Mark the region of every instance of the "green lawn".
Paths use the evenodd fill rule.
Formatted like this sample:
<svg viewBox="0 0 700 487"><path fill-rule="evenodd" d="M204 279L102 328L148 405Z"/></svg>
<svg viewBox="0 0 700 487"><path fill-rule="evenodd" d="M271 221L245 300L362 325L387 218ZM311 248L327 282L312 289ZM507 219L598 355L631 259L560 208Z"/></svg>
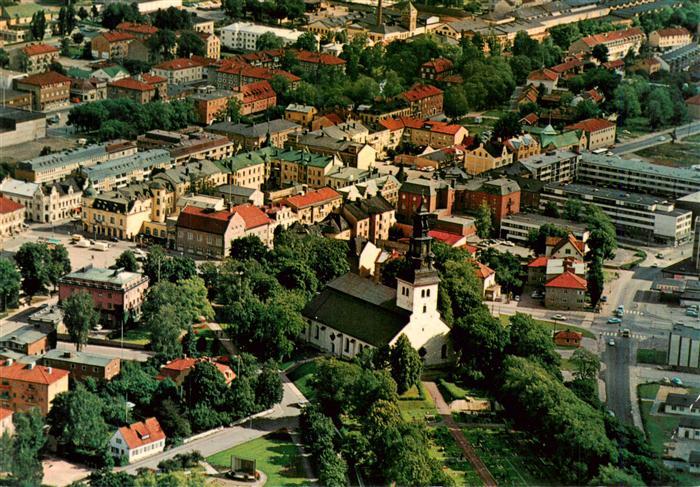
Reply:
<svg viewBox="0 0 700 487"><path fill-rule="evenodd" d="M594 334L590 330L572 325L568 324L564 321L557 322L551 321L539 320L535 319L534 321L538 323L542 326L551 331L555 330L560 331L565 329L582 333L584 337L591 338L596 338ZM508 324L510 316L508 315L500 315L499 318L504 324Z"/></svg>
<svg viewBox="0 0 700 487"><path fill-rule="evenodd" d="M662 415L650 415L653 401L640 401L640 410L645 430L647 434L648 442L653 449L660 454L664 454L664 443L668 442L673 432L677 427L680 420L680 416Z"/></svg>
<svg viewBox="0 0 700 487"><path fill-rule="evenodd" d="M147 345L150 341L150 331L142 328L135 328L135 329L124 330L124 342L131 343L139 345ZM121 338L120 331L118 330L111 335L113 340L120 340Z"/></svg>
<svg viewBox="0 0 700 487"><path fill-rule="evenodd" d="M649 125L648 119L643 117L628 118L623 125L618 128L618 132L626 137L638 137L642 135L645 135L653 131ZM624 129L630 132L630 134L623 134Z"/></svg>
<svg viewBox="0 0 700 487"><path fill-rule="evenodd" d="M220 452L207 458L207 462L216 468L223 470L230 468L232 455L256 460L258 469L266 474L268 478L266 485L271 486L287 486L310 485L311 481L305 477L298 448L294 444L288 433L276 432Z"/></svg>
<svg viewBox="0 0 700 487"><path fill-rule="evenodd" d="M403 418L407 421L418 420L423 420L428 416L432 416L439 420L439 416L432 397L424 389L422 383L418 387L414 386L408 391L399 397L398 405Z"/></svg>
<svg viewBox="0 0 700 487"><path fill-rule="evenodd" d="M647 349L641 349L641 348L637 350L637 354L636 358L638 363L654 364L661 365L665 365L667 362L667 353L665 350Z"/></svg>
<svg viewBox="0 0 700 487"><path fill-rule="evenodd" d="M454 481L457 486L481 486L483 483L469 461L465 459L462 451L446 427L442 426L431 430L431 442L430 455L444 465L443 469Z"/></svg>
<svg viewBox="0 0 700 487"><path fill-rule="evenodd" d="M700 145L692 142L682 141L678 143L668 143L645 149L635 154L642 157L653 163L675 167L688 167L696 164L700 157Z"/></svg>
<svg viewBox="0 0 700 487"><path fill-rule="evenodd" d="M288 374L289 379L292 381L307 399L312 400L315 398L315 390L310 386L309 382L316 370L317 366L316 361L311 361L301 365Z"/></svg>
<svg viewBox="0 0 700 487"><path fill-rule="evenodd" d="M471 428L463 430L466 436L499 485L521 486L526 485L561 485L557 478L553 466L537 455L542 448L531 436L525 433L505 430L496 430L484 428Z"/></svg>
<svg viewBox="0 0 700 487"><path fill-rule="evenodd" d="M655 399L660 388L660 384L654 383L649 383L645 384L640 384L637 389L638 393L638 397L641 399L648 399L653 400Z"/></svg>

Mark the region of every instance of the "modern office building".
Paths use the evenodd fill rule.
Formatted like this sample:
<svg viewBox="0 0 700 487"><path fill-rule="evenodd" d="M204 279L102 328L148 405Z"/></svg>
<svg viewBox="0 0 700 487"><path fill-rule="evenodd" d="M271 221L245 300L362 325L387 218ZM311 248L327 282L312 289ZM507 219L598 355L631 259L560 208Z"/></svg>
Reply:
<svg viewBox="0 0 700 487"><path fill-rule="evenodd" d="M672 329L669 333L669 340L667 361L668 365L679 367L696 368L700 368L700 329L682 324L674 324Z"/></svg>
<svg viewBox="0 0 700 487"><path fill-rule="evenodd" d="M257 50L257 40L264 34L269 32L282 39L285 45L294 43L304 32L293 30L260 25L249 22L235 22L221 29L221 44L230 49L236 49L252 51Z"/></svg>
<svg viewBox="0 0 700 487"><path fill-rule="evenodd" d="M689 241L692 237L692 211L677 209L673 203L650 195L638 193L628 193L624 191L579 184L567 184L550 183L545 186L541 196L540 205L542 210L549 201L562 208L569 199L579 199L584 203L596 205L608 215L617 229L619 235L631 240L676 245Z"/></svg>
<svg viewBox="0 0 700 487"><path fill-rule="evenodd" d="M585 224L577 223L562 219L549 217L540 214L532 213L519 213L506 216L501 220L500 229L500 237L504 239L525 243L527 243L529 235L531 231L538 231L541 226L548 224L564 229L571 233L578 239L585 241L588 239L589 233Z"/></svg>

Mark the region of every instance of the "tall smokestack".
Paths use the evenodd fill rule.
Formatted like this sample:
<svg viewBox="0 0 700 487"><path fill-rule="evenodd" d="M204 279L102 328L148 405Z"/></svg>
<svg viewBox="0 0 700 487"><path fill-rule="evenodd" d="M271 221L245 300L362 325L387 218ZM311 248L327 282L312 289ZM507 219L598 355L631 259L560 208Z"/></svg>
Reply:
<svg viewBox="0 0 700 487"><path fill-rule="evenodd" d="M378 27L382 25L382 17L383 13L382 8L382 0L378 0L377 14L376 19L376 23L377 27Z"/></svg>

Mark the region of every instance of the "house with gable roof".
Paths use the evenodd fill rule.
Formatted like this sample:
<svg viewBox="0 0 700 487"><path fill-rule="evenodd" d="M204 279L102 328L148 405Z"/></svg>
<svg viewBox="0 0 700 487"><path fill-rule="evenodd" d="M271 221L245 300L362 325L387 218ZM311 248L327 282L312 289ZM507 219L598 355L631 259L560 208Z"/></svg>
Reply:
<svg viewBox="0 0 700 487"><path fill-rule="evenodd" d="M112 436L109 441L110 451L113 456L119 458L126 458L130 463L156 454L162 452L165 447L166 436L159 423L155 417L145 419L143 422L137 422L127 426L120 427Z"/></svg>
<svg viewBox="0 0 700 487"><path fill-rule="evenodd" d="M429 229L428 222L430 214L424 206L414 215L413 232L407 257L411 265L398 274L396 289L349 272L328 283L323 291L315 296L302 312L307 324L301 338L311 345L333 355L349 359L360 353L366 348L372 349L394 344L401 335L405 335L427 366L450 362L452 355L449 340L450 328L441 318L437 305L440 278L433 265L432 238L428 235Z"/></svg>
<svg viewBox="0 0 700 487"><path fill-rule="evenodd" d="M545 256L553 258L569 258L573 257L579 259L583 259L587 251L587 247L585 242L577 239L571 234L569 234L565 237L547 237L545 244L546 245Z"/></svg>
<svg viewBox="0 0 700 487"><path fill-rule="evenodd" d="M581 310L585 308L586 304L587 281L570 271L566 271L545 283L545 306L550 309Z"/></svg>

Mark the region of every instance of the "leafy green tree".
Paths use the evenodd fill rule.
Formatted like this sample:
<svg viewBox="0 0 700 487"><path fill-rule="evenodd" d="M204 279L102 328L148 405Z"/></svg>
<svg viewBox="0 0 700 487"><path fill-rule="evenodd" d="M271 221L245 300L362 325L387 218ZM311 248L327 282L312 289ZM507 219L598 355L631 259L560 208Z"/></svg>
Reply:
<svg viewBox="0 0 700 487"><path fill-rule="evenodd" d="M254 260L260 262L264 262L269 257L270 251L262 242L259 237L252 235L247 236L235 239L231 242L231 257L238 260Z"/></svg>
<svg viewBox="0 0 700 487"><path fill-rule="evenodd" d="M123 269L128 272L138 272L139 268L139 264L137 260L136 256L134 252L130 250L126 250L120 254L115 263L116 267Z"/></svg>
<svg viewBox="0 0 700 487"><path fill-rule="evenodd" d="M224 0L222 4L222 8L227 16L232 19L239 19L244 17L245 11L245 0Z"/></svg>
<svg viewBox="0 0 700 487"><path fill-rule="evenodd" d="M20 247L14 258L20 270L22 277L22 289L27 296L29 300L36 294L45 290L49 284L49 271L50 259L48 247L44 244L31 242L27 242Z"/></svg>
<svg viewBox="0 0 700 487"><path fill-rule="evenodd" d="M187 31L182 31L177 41L177 55L180 57L188 58L193 55L202 56L206 56L206 48L205 43L201 37L194 31L189 30Z"/></svg>
<svg viewBox="0 0 700 487"><path fill-rule="evenodd" d="M562 214L563 218L577 222L581 222L583 218L584 212L584 204L580 200L573 198L569 198L564 205Z"/></svg>
<svg viewBox="0 0 700 487"><path fill-rule="evenodd" d="M559 377L560 356L556 351L548 329L544 328L541 324L535 321L532 316L521 313L517 313L510 317L510 331L509 329L510 342L505 351L510 354L528 358L537 362L556 377Z"/></svg>
<svg viewBox="0 0 700 487"><path fill-rule="evenodd" d="M546 223L537 230L533 229L528 233L528 246L533 249L537 255L543 255L546 250L546 241L548 237L558 237L562 238L567 236L568 232L567 230L550 223Z"/></svg>
<svg viewBox="0 0 700 487"><path fill-rule="evenodd" d="M614 257L614 252L617 247L616 229L609 216L602 211L597 205L589 204L584 207L583 220L586 224L590 234L587 244L590 250L586 257L591 260L597 256L603 259L610 259Z"/></svg>
<svg viewBox="0 0 700 487"><path fill-rule="evenodd" d="M595 306L599 301L604 289L604 275L602 258L596 255L589 263L589 266L587 278L587 288L592 305Z"/></svg>
<svg viewBox="0 0 700 487"><path fill-rule="evenodd" d="M13 447L13 440L8 431L5 431L0 437L0 471L5 472L10 472L12 469Z"/></svg>
<svg viewBox="0 0 700 487"><path fill-rule="evenodd" d="M182 352L188 357L196 357L200 354L197 349L197 339L193 329L190 324L187 329L187 333L185 335L182 339Z"/></svg>
<svg viewBox="0 0 700 487"><path fill-rule="evenodd" d="M74 33L71 38L75 44L80 45L84 41L85 37L79 30L78 32Z"/></svg>
<svg viewBox="0 0 700 487"><path fill-rule="evenodd" d="M89 331L95 328L99 322L100 314L96 309L91 295L86 291L79 291L74 293L60 303L64 313L64 323L74 344L79 352L87 342Z"/></svg>
<svg viewBox="0 0 700 487"><path fill-rule="evenodd" d="M323 485L329 487L343 487L347 485L347 465L344 459L339 455L333 451L327 451L322 452L319 458L319 482Z"/></svg>
<svg viewBox="0 0 700 487"><path fill-rule="evenodd" d="M609 50L605 44L599 44L594 46L591 53L592 57L602 64L608 62Z"/></svg>
<svg viewBox="0 0 700 487"><path fill-rule="evenodd" d="M10 60L9 55L6 50L2 49L0 49L0 67L2 68L6 68L9 64Z"/></svg>
<svg viewBox="0 0 700 487"><path fill-rule="evenodd" d="M198 404L204 404L213 409L217 409L224 405L228 390L228 386L223 375L215 365L209 362L203 361L197 363L190 373L187 375L183 384L183 388L185 403L190 407L194 407Z"/></svg>
<svg viewBox="0 0 700 487"><path fill-rule="evenodd" d="M241 374L232 383L227 395L227 403L231 405L234 409L233 413L238 417L246 417L256 412L257 408L254 387L247 375Z"/></svg>
<svg viewBox="0 0 700 487"><path fill-rule="evenodd" d="M481 239L487 238L490 236L493 229L491 210L487 202L483 201L477 210L475 225L476 223L477 234Z"/></svg>
<svg viewBox="0 0 700 487"><path fill-rule="evenodd" d="M397 391L400 395L406 392L414 385L418 385L423 368L423 364L417 351L414 349L406 335L402 334L391 349L390 361L391 365L391 374L397 385Z"/></svg>
<svg viewBox="0 0 700 487"><path fill-rule="evenodd" d="M266 410L277 404L282 400L283 390L281 379L277 368L277 364L273 362L266 362L263 366L260 373L257 377L255 383L255 399L260 409Z"/></svg>
<svg viewBox="0 0 700 487"><path fill-rule="evenodd" d="M4 311L9 307L15 307L18 305L21 280L21 276L15 265L7 259L3 258L0 258L0 310Z"/></svg>
<svg viewBox="0 0 700 487"><path fill-rule="evenodd" d="M522 128L519 114L516 112L507 112L498 119L494 125L493 130L493 139L504 141L514 136L518 135L522 132Z"/></svg>
<svg viewBox="0 0 700 487"><path fill-rule="evenodd" d="M271 32L266 32L259 37L256 41L256 51L266 50L273 49L279 49L284 47L284 41L273 33Z"/></svg>
<svg viewBox="0 0 700 487"><path fill-rule="evenodd" d="M157 355L165 360L171 360L182 355L182 346L180 342L180 337L184 324L184 318L177 307L169 304L159 308L158 314L151 314L146 322L146 327L150 332L150 347Z"/></svg>
<svg viewBox="0 0 700 487"><path fill-rule="evenodd" d="M543 213L545 217L546 216L553 218L560 218L560 214L558 206L553 202L548 200L545 204Z"/></svg>
<svg viewBox="0 0 700 487"><path fill-rule="evenodd" d="M159 29L156 33L149 37L146 43L153 59L159 61L169 60L174 57L172 48L176 45L177 41L176 34L172 30L166 29Z"/></svg>
<svg viewBox="0 0 700 487"><path fill-rule="evenodd" d="M591 481L594 485L610 486L627 486L632 487L644 484L644 481L637 475L609 464L601 467L597 477Z"/></svg>
<svg viewBox="0 0 700 487"><path fill-rule="evenodd" d="M183 413L179 404L170 399L166 399L158 404L158 418L161 426L169 439L183 439L189 437L192 433L190 423Z"/></svg>
<svg viewBox="0 0 700 487"><path fill-rule="evenodd" d="M43 10L34 13L30 22L30 31L33 39L39 41L43 40L46 32L47 24L45 14Z"/></svg>
<svg viewBox="0 0 700 487"><path fill-rule="evenodd" d="M38 409L34 408L26 412L14 412L13 421L15 428L12 444L10 471L16 484L22 486L30 486L41 485L43 476L43 469L40 457L40 452L46 441L46 435L44 431L44 419Z"/></svg>
<svg viewBox="0 0 700 487"><path fill-rule="evenodd" d="M482 251L480 255L480 260L493 269L496 273L496 280L508 293L516 293L520 291L524 283L525 274L519 258L510 252L500 252L494 248L489 248Z"/></svg>
<svg viewBox="0 0 700 487"><path fill-rule="evenodd" d="M88 18L90 14L88 12L85 8L84 6L81 6L78 11L77 14L78 17L83 21Z"/></svg>
<svg viewBox="0 0 700 487"><path fill-rule="evenodd" d="M668 89L661 87L657 87L650 92L646 99L644 114L648 117L651 128L657 128L668 124L673 116L673 104Z"/></svg>
<svg viewBox="0 0 700 487"><path fill-rule="evenodd" d="M469 110L469 105L463 90L457 86L451 86L445 91L444 98L445 114L451 117L459 117L465 115Z"/></svg>
<svg viewBox="0 0 700 487"><path fill-rule="evenodd" d="M461 364L467 367L474 377L487 376L497 373L498 364L502 363L504 351L509 342L509 330L503 326L497 318L492 317L485 307L481 306L473 310L468 314L457 318L451 332L454 348L458 355L458 359ZM476 349L480 350L479 355L471 352Z"/></svg>
<svg viewBox="0 0 700 487"><path fill-rule="evenodd" d="M69 256L66 248L62 245L55 245L49 249L49 261L48 274L49 282L56 290L59 279L71 271L71 265Z"/></svg>
<svg viewBox="0 0 700 487"><path fill-rule="evenodd" d="M597 355L584 348L577 348L574 352L571 358L571 361L574 366L574 377L577 379L595 381L600 370L600 360Z"/></svg>
<svg viewBox="0 0 700 487"><path fill-rule="evenodd" d="M65 453L94 457L100 454L106 446L111 430L103 418L104 402L99 396L87 390L82 384L78 383L74 390L61 393L55 397L47 418L47 422L51 427L51 432L56 438L59 445Z"/></svg>
<svg viewBox="0 0 700 487"><path fill-rule="evenodd" d="M514 79L519 86L525 83L529 74L532 70L532 63L529 56L524 55L514 55L509 62L513 75Z"/></svg>
<svg viewBox="0 0 700 487"><path fill-rule="evenodd" d="M294 44L295 49L296 48L314 52L318 50L318 41L315 36L312 32L306 31L298 38Z"/></svg>
<svg viewBox="0 0 700 487"><path fill-rule="evenodd" d="M193 19L194 15L190 12L186 10L181 10L174 7L170 7L166 9L160 9L150 15L154 26L160 29L168 29L174 31L185 31L193 29Z"/></svg>
<svg viewBox="0 0 700 487"><path fill-rule="evenodd" d="M123 397L137 405L137 410L143 410L149 408L155 393L160 383L155 378L155 370L148 371L148 368L137 362L128 361L124 361L121 366L120 373L117 377L108 382L105 387L106 392L113 397Z"/></svg>
<svg viewBox="0 0 700 487"><path fill-rule="evenodd" d="M140 22L143 20L136 4L130 3L115 3L106 5L102 11L102 17L101 22L102 26L110 30L114 30L118 24L125 21L128 22ZM93 7L92 12L93 19L97 17L97 9Z"/></svg>
<svg viewBox="0 0 700 487"><path fill-rule="evenodd" d="M589 100L581 100L575 107L575 119L580 120L598 117L600 114L600 109L593 101Z"/></svg>

